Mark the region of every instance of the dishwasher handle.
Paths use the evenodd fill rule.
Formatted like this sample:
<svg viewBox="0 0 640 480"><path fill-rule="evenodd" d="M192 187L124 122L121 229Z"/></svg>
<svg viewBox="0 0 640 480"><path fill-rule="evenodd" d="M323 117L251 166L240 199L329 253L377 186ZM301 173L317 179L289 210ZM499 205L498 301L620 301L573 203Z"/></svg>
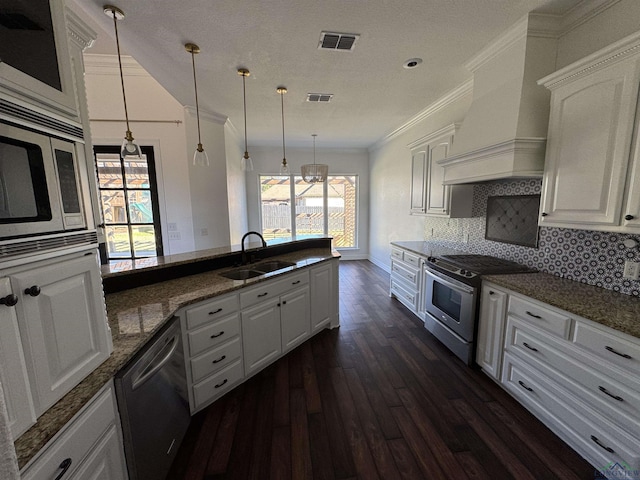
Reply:
<svg viewBox="0 0 640 480"><path fill-rule="evenodd" d="M170 341L169 340L160 351L144 369L132 382L132 390L134 391L139 388L158 372L170 359L176 350L178 346L179 335L175 334ZM168 352L164 355L161 354L168 350ZM156 358L160 358L160 360L156 362Z"/></svg>

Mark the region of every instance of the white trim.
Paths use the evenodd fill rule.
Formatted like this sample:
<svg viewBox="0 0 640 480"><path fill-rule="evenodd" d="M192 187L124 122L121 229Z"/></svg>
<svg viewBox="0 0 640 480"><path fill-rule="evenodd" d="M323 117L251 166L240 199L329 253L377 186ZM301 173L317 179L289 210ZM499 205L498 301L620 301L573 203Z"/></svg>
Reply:
<svg viewBox="0 0 640 480"><path fill-rule="evenodd" d="M456 131L461 127L461 123L454 123L436 131L432 133L422 137L414 141L407 145L408 148L412 149L426 143L428 143L435 139L445 136L455 135Z"/></svg>
<svg viewBox="0 0 640 480"><path fill-rule="evenodd" d="M93 44L97 37L97 33L93 30L81 19L74 12L67 8L65 13L68 37L77 45L83 50L90 48Z"/></svg>
<svg viewBox="0 0 640 480"><path fill-rule="evenodd" d="M604 11L618 3L621 0L584 0L570 9L562 18L562 31L561 36L566 34L586 23Z"/></svg>
<svg viewBox="0 0 640 480"><path fill-rule="evenodd" d="M443 96L411 118L399 127L376 142L368 148L369 153L376 150L408 130L410 128L416 125L420 122L439 111L447 107L454 102L467 95L471 94L473 89L473 77L466 81Z"/></svg>
<svg viewBox="0 0 640 480"><path fill-rule="evenodd" d="M381 268L387 273L391 274L391 270L390 265L388 265L375 258L370 255L368 257L368 261Z"/></svg>
<svg viewBox="0 0 640 480"><path fill-rule="evenodd" d="M221 125L225 125L228 119L228 117L217 113L204 110L200 107L199 109L200 120L204 119ZM186 113L187 113L195 118L196 116L196 110L195 106L189 106L191 105L183 107Z"/></svg>
<svg viewBox="0 0 640 480"><path fill-rule="evenodd" d="M119 75L118 55L96 54L84 54L85 73L95 75ZM152 77L133 57L126 55L121 56L123 76L141 76Z"/></svg>

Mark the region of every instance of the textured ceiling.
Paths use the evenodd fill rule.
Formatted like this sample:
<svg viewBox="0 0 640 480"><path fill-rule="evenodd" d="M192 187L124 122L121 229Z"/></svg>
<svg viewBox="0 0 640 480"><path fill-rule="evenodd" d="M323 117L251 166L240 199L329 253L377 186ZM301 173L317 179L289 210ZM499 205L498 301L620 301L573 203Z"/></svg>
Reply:
<svg viewBox="0 0 640 480"><path fill-rule="evenodd" d="M194 105L190 55L182 47L187 42L197 43L203 52L196 57L200 107L228 117L238 130L242 129L242 81L235 71L242 66L252 71L247 83L248 136L250 145L281 145L280 100L275 87L285 85L289 91L284 98L287 146L311 146L311 133L318 133L317 147L368 147L398 127L447 92L471 77L463 65L489 42L530 11L562 15L579 0L178 0L121 0L115 3L127 16L118 25L122 48L131 55L183 105ZM99 35L98 43L87 53L114 53L113 25L103 11L103 0L67 0L68 5L82 17L89 19ZM322 51L317 48L322 30L360 34L353 52ZM306 103L306 93L334 93L331 104ZM403 62L414 57L423 58L422 66L411 70L403 69Z"/></svg>

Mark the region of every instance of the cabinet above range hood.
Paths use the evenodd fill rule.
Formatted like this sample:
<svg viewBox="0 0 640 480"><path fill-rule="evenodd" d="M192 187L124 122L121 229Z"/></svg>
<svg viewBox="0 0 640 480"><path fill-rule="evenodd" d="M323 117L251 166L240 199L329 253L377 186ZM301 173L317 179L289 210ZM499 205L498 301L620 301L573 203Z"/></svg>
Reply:
<svg viewBox="0 0 640 480"><path fill-rule="evenodd" d="M557 43L553 28L547 25L548 18L533 14L529 14L467 63L466 67L473 72L473 100L459 131L455 136L450 155L437 163L444 167L444 184L474 183L500 179L523 177L542 177L549 113L550 92L537 84L537 80L555 71L556 47Z"/></svg>

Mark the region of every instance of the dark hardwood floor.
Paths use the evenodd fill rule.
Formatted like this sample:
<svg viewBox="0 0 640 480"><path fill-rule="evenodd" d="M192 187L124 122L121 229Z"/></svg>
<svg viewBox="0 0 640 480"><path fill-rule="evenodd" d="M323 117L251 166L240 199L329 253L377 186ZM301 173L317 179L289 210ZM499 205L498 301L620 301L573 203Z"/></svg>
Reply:
<svg viewBox="0 0 640 480"><path fill-rule="evenodd" d="M594 469L482 372L465 366L424 329L421 321L388 295L389 275L368 261L343 261L340 266L340 329L323 331L194 417L168 478L182 480L223 479L455 479L563 479L594 479Z"/></svg>

